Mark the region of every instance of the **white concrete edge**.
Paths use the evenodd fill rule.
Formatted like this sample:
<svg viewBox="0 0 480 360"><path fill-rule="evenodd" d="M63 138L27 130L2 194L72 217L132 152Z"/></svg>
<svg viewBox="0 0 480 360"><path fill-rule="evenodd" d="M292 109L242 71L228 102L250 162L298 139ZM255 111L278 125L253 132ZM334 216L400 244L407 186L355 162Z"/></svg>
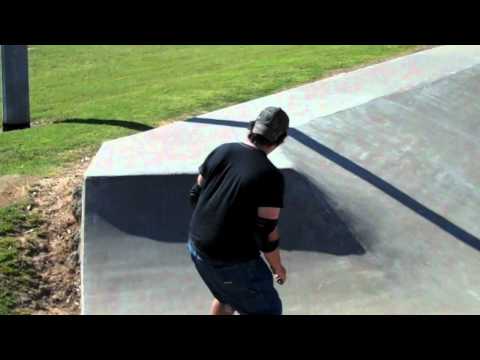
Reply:
<svg viewBox="0 0 480 360"><path fill-rule="evenodd" d="M81 215L80 238L79 252L80 270L80 315L85 315L85 303L84 282L84 249L85 245L84 240L84 233L85 211L85 191L86 177L84 177L82 187L82 208Z"/></svg>

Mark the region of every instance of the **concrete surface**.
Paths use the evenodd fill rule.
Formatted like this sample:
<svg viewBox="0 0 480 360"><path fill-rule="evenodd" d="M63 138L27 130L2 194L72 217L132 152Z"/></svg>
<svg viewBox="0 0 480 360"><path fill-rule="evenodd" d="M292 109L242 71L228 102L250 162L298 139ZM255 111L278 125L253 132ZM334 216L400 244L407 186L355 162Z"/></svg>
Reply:
<svg viewBox="0 0 480 360"><path fill-rule="evenodd" d="M285 208L280 221L283 257L290 276L287 284L278 287L287 314L480 314L480 226L477 219L480 208L480 168L476 164L480 156L480 148L476 140L480 135L480 46L443 46L369 67L149 131L104 143L85 174L82 243L82 314L206 314L212 297L196 273L185 249L186 238L191 210L186 197L199 165L212 149L223 142L241 141L246 133L246 123L267 105L282 106L292 118L292 128L285 144L271 155L272 161L284 172L286 180Z"/></svg>

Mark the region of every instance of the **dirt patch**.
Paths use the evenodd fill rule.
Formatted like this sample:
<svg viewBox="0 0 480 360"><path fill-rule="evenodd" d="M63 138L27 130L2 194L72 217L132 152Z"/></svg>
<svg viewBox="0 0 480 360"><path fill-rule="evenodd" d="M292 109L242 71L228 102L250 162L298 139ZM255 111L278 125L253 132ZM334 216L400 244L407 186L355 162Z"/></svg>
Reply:
<svg viewBox="0 0 480 360"><path fill-rule="evenodd" d="M61 174L38 180L28 187L28 200L31 205L31 211L35 212L43 221L38 228L31 230L32 235L23 234L17 238L25 255L32 263L40 280L41 295L23 306L24 310L34 314L72 315L80 313L80 268L78 247L80 242L80 221L81 209L78 205L81 200L81 187L83 180L83 175L89 165L89 158L86 158L72 168L64 169Z"/></svg>
<svg viewBox="0 0 480 360"><path fill-rule="evenodd" d="M10 175L0 176L0 208L8 206L20 200L25 198L28 194L28 188L35 182L40 178L31 176Z"/></svg>

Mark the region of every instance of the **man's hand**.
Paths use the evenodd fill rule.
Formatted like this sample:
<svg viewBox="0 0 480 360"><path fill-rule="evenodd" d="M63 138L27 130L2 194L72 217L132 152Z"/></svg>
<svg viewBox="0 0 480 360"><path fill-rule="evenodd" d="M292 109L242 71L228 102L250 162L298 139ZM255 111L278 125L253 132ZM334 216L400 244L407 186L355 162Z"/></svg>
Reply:
<svg viewBox="0 0 480 360"><path fill-rule="evenodd" d="M287 277L287 272L281 261L279 249L278 248L272 252L266 253L264 253L265 258L270 266L270 268L274 276L275 281L282 286L285 282Z"/></svg>
<svg viewBox="0 0 480 360"><path fill-rule="evenodd" d="M282 264L279 264L276 268L272 267L271 268L273 275L274 273L274 277L275 281L279 284L282 285L286 282L287 276L287 272L285 268Z"/></svg>

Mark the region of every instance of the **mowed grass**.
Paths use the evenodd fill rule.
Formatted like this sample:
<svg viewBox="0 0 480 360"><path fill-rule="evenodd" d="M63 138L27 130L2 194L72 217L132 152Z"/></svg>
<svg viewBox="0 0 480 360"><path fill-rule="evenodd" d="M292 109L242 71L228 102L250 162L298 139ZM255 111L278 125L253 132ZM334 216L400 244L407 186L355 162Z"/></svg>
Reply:
<svg viewBox="0 0 480 360"><path fill-rule="evenodd" d="M0 174L47 175L87 154L93 154L103 141L115 138L157 126L167 121L205 112L273 93L277 91L321 78L333 71L350 68L379 61L416 50L417 46L368 46L298 46L58 46L34 46L29 47L31 111L34 128L0 134Z"/></svg>

